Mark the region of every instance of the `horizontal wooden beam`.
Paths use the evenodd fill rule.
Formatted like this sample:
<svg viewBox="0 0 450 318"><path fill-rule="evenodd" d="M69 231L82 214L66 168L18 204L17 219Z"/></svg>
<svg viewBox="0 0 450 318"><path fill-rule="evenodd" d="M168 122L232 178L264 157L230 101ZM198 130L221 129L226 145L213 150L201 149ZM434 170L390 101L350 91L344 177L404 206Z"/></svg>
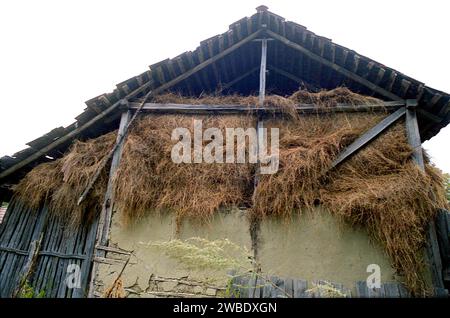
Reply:
<svg viewBox="0 0 450 318"><path fill-rule="evenodd" d="M399 119L404 115L405 115L406 109L405 107L401 107L401 108L385 118L380 122L365 133L357 139L351 144L343 151L339 155L333 162L331 168L335 167L357 152L360 149L376 138L378 136L385 130Z"/></svg>
<svg viewBox="0 0 450 318"><path fill-rule="evenodd" d="M375 92L379 94L392 100L402 100L400 97L384 89L377 85L354 73L335 63L331 62L324 58L318 55L298 44L293 42L286 38L274 32L267 30L267 35L298 51L299 51L308 57L322 64L327 66L349 78L358 83L365 86Z"/></svg>
<svg viewBox="0 0 450 318"><path fill-rule="evenodd" d="M210 105L202 104L198 105L190 104L160 103L145 103L142 109L144 112L167 113L184 113L188 114L205 113L244 113L253 112L282 113L283 109L278 107L268 106L261 107L257 105ZM397 110L400 107L405 105L405 101L394 101L392 102L385 102L381 105L358 105L338 104L333 107L319 107L313 104L299 104L295 106L296 110L301 113L323 113L346 112L380 112ZM136 102L129 102L129 108L133 110L140 108L140 103Z"/></svg>

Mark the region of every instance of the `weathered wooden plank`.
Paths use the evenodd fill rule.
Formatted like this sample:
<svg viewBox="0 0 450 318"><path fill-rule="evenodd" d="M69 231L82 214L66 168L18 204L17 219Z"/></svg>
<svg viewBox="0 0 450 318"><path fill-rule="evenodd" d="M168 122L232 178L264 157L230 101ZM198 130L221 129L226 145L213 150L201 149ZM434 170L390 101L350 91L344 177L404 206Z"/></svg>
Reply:
<svg viewBox="0 0 450 318"><path fill-rule="evenodd" d="M94 250L96 235L96 231L98 224L98 218L91 225L87 234L86 242L83 253L89 258L82 262L81 271L82 278L81 283L82 288L74 290L73 298L87 297L89 293L89 280L92 274L91 270L91 266L94 255Z"/></svg>
<svg viewBox="0 0 450 318"><path fill-rule="evenodd" d="M42 278L42 284L38 290L45 290L47 297L56 297L58 287L60 282L55 277L58 270L59 263L60 259L56 257L51 257L48 263L47 262L47 267ZM63 237L63 233L64 229L56 217L51 221L57 224L53 229L53 231L50 235L52 236L52 243L50 247L49 246L49 251L53 252L57 252L58 248L61 243Z"/></svg>
<svg viewBox="0 0 450 318"><path fill-rule="evenodd" d="M16 262L20 256L11 253L7 253L5 261L5 265L2 269L2 272L0 276L0 286L2 290L2 297L10 297L13 290L15 286L14 285L16 282L15 278L11 272L15 269ZM14 230L8 243L7 242L7 247L14 248L19 244L21 235L23 234L23 229L28 220L29 216L27 209L20 209L20 215L18 220L17 225Z"/></svg>
<svg viewBox="0 0 450 318"><path fill-rule="evenodd" d="M356 284L356 296L359 298L367 298L369 297L368 290L367 286L366 281L357 281Z"/></svg>
<svg viewBox="0 0 450 318"><path fill-rule="evenodd" d="M77 246L76 245L78 237L83 234L83 229L79 229L75 232L63 233L64 237L61 243L58 248L58 252L67 256L63 258L59 258L59 262L58 271L55 276L59 283L57 284L59 285L57 290L56 297L61 298L66 297L69 290L67 284L66 280L67 276L67 270L68 266L72 264L76 264L77 258L67 257L73 255L77 255Z"/></svg>
<svg viewBox="0 0 450 318"><path fill-rule="evenodd" d="M417 101L413 100L407 100L406 105L406 129L407 133L408 141L413 150L412 156L414 161L424 170L424 162L420 136L419 127L418 128L416 109L417 105Z"/></svg>
<svg viewBox="0 0 450 318"><path fill-rule="evenodd" d="M284 282L285 291L286 297L292 298L294 295L294 280L291 278L286 278Z"/></svg>
<svg viewBox="0 0 450 318"><path fill-rule="evenodd" d="M8 230L12 232L11 228L6 225L10 223L8 222L16 222L13 220L17 220L18 214L16 213L12 213L10 212L15 210L17 206L17 200L13 200L13 201L9 203L7 210L2 223L0 223L0 246L4 243L5 239L5 234Z"/></svg>
<svg viewBox="0 0 450 318"><path fill-rule="evenodd" d="M357 152L360 149L366 145L378 136L389 127L393 124L405 114L406 110L404 107L402 107L390 115L385 118L380 122L354 141L354 142L338 155L338 156L332 163L331 167L335 167Z"/></svg>
<svg viewBox="0 0 450 318"><path fill-rule="evenodd" d="M256 282L254 294L253 298L262 298L264 285L265 284L265 280L263 277L259 276L258 276L256 280Z"/></svg>
<svg viewBox="0 0 450 318"><path fill-rule="evenodd" d="M29 254L28 250L29 244L22 244L22 241L27 237L29 238L31 235L34 216L30 212L27 207L26 211L21 211L21 213L25 214L25 218L20 227L15 228L15 231L17 231L17 235L14 240L13 244L10 246L13 248L20 248L24 245L26 245L27 251L27 257ZM19 285L22 268L19 268L21 262L25 257L19 256L17 253L11 266L11 270L8 276L9 276L7 285L9 285L13 294Z"/></svg>
<svg viewBox="0 0 450 318"><path fill-rule="evenodd" d="M264 283L262 295L262 298L270 298L271 296L272 291L271 293L271 291L273 287L272 286L269 282L265 281Z"/></svg>
<svg viewBox="0 0 450 318"><path fill-rule="evenodd" d="M122 137L126 133L130 120L131 111L124 111L122 114L116 141L116 147L112 158L107 187L101 212L99 218L96 236L96 241L95 245L106 245L108 241L109 231L112 214L112 210L114 205L114 191L113 178L120 162L124 140ZM90 288L90 293L93 292L95 278L97 270L97 266L94 262L92 273ZM106 255L105 251L99 250L95 251L96 257L102 258Z"/></svg>
<svg viewBox="0 0 450 318"><path fill-rule="evenodd" d="M384 298L385 296L385 291L383 287L384 286L380 286L380 288L367 288L368 297L371 298Z"/></svg>
<svg viewBox="0 0 450 318"><path fill-rule="evenodd" d="M293 288L294 292L294 298L308 298L310 297L306 294L306 290L308 289L308 286L307 281L303 280L294 280L294 284Z"/></svg>
<svg viewBox="0 0 450 318"><path fill-rule="evenodd" d="M406 132L409 143L413 150L412 158L422 171L425 171L425 167L421 145L421 139L418 125L416 112L417 102L416 100L407 100L406 123ZM427 232L427 244L426 248L428 257L431 267L433 286L436 288L444 288L444 285L442 273L442 264L436 230L435 221L431 220L428 225Z"/></svg>
<svg viewBox="0 0 450 318"><path fill-rule="evenodd" d="M410 298L411 296L410 292L408 291L406 287L401 284L399 284L398 287L400 296L398 297L403 298Z"/></svg>
<svg viewBox="0 0 450 318"><path fill-rule="evenodd" d="M265 94L266 86L266 75L267 55L267 39L262 39L261 42L261 56L260 73L259 94L259 107L263 107L264 105Z"/></svg>
<svg viewBox="0 0 450 318"><path fill-rule="evenodd" d="M31 241L29 253L28 255L23 269L20 270L20 273L18 278L17 279L19 282L18 290L15 293L20 293L24 287L29 281L30 276L32 275L33 267L35 266L41 245L43 237L43 236L42 232L38 240Z"/></svg>
<svg viewBox="0 0 450 318"><path fill-rule="evenodd" d="M437 237L435 223L433 219L428 225L427 234L427 245L426 247L429 260L431 267L433 284L435 288L444 288L443 275L443 270L439 247Z"/></svg>
<svg viewBox="0 0 450 318"><path fill-rule="evenodd" d="M185 113L189 114L204 113L237 113L235 114L243 113L282 114L283 110L279 107L251 105L231 105L209 104L200 104L196 105L190 104L158 103L145 103L141 111L159 113ZM405 105L405 103L396 101L392 102L385 102L381 104L371 105L356 105L338 104L333 107L319 107L313 104L301 104L295 105L295 109L300 113L310 114L352 112L384 112L397 110L400 107ZM129 104L129 109L134 110L138 109L141 103L131 102Z"/></svg>
<svg viewBox="0 0 450 318"><path fill-rule="evenodd" d="M441 253L443 270L443 277L444 281L450 282L450 212L441 209L437 215L436 222L436 226L438 241Z"/></svg>
<svg viewBox="0 0 450 318"><path fill-rule="evenodd" d="M280 277L273 276L271 278L270 276L270 281L273 285L273 287L271 293L271 298L285 298L286 296L286 294L284 292L284 280L279 278Z"/></svg>
<svg viewBox="0 0 450 318"><path fill-rule="evenodd" d="M38 268L34 275L33 282L34 287L39 290L43 283L44 277L50 261L51 261L51 257L47 256L42 256L38 263ZM53 222L53 218L49 218L48 226L45 229L43 242L42 247L43 250L49 250L52 242L56 238L52 235L53 229L57 226L56 222Z"/></svg>
<svg viewBox="0 0 450 318"><path fill-rule="evenodd" d="M440 287L442 288L439 287L435 288L434 289L434 297L441 298L449 298L449 293L447 289Z"/></svg>
<svg viewBox="0 0 450 318"><path fill-rule="evenodd" d="M249 280L248 283L248 297L251 298L255 298L255 291L257 279L258 278L254 275L252 275Z"/></svg>
<svg viewBox="0 0 450 318"><path fill-rule="evenodd" d="M389 282L381 284L383 289L384 287L384 297L389 298L400 298L401 294L400 295L399 284L397 283Z"/></svg>

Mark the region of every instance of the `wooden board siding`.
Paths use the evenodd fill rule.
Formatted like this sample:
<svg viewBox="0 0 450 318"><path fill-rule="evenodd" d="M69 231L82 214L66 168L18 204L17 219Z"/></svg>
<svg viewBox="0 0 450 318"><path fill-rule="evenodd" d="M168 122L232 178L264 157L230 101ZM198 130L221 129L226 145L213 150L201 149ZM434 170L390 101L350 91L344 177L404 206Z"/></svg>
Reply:
<svg viewBox="0 0 450 318"><path fill-rule="evenodd" d="M352 291L341 284L333 282L321 281L308 282L300 279L287 278L283 278L275 276L262 277L249 274L241 275L231 274L231 282L229 292L230 296L234 298L322 298L333 297L348 298L352 297L361 298L410 298L410 294L404 286L399 283L393 282L382 283L380 288L368 288L366 281L361 281L355 282L354 289L356 292L352 293ZM330 294L326 293L330 286L334 291Z"/></svg>
<svg viewBox="0 0 450 318"><path fill-rule="evenodd" d="M2 223L2 221L5 215L6 211L6 207L0 207L0 223Z"/></svg>
<svg viewBox="0 0 450 318"><path fill-rule="evenodd" d="M0 225L0 297L11 297L16 291L33 243L43 233L43 238L38 255L31 274L29 283L37 293L43 291L46 297L85 297L90 270L95 232L95 222L89 226L70 231L62 224L60 219L49 216L47 208L43 207L35 212L14 199L9 205L5 219ZM81 288L67 288L68 264L78 265L81 273Z"/></svg>

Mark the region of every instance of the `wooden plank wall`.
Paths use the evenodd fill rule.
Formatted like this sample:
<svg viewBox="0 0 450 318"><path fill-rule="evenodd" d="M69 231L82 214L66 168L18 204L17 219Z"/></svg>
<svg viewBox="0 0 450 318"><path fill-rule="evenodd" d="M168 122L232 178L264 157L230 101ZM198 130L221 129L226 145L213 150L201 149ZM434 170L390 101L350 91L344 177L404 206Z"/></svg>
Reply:
<svg viewBox="0 0 450 318"><path fill-rule="evenodd" d="M240 298L311 298L334 297L351 298L349 297L366 298L409 298L410 294L403 285L395 282L382 283L379 289L369 288L364 280L356 282L354 287L355 293L345 287L341 284L333 282L321 281L308 282L304 280L288 278L282 278L275 276L264 277L247 275L242 276L238 275L234 276L232 275L230 291L229 292L231 297Z"/></svg>
<svg viewBox="0 0 450 318"><path fill-rule="evenodd" d="M447 287L450 286L450 212L446 210L440 210L436 218L436 226L439 245L441 253L442 264L443 270L443 277L444 283Z"/></svg>
<svg viewBox="0 0 450 318"><path fill-rule="evenodd" d="M42 207L39 211L33 211L14 199L10 204L4 220L0 227L0 297L11 297L17 288L32 244L43 232L43 237L39 253L31 275L29 283L37 293L43 291L46 297L85 297L89 275L95 235L95 224L70 231L62 224L61 220L53 216L47 218L48 212L46 207ZM66 280L68 274L67 269L69 264L77 264L81 270L81 288L75 288L71 289L67 287Z"/></svg>

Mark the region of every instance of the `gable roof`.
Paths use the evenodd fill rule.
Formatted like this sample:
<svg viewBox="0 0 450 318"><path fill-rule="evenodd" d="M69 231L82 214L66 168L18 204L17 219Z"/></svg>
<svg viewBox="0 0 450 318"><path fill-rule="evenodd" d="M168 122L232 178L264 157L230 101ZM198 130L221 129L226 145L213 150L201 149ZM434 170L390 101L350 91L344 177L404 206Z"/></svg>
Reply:
<svg viewBox="0 0 450 318"><path fill-rule="evenodd" d="M349 49L334 43L329 39L315 34L303 26L285 19L267 10L266 6L259 6L256 14L232 23L226 32L202 41L196 49L151 65L147 71L118 84L113 92L100 95L86 102L87 108L77 117L75 122L67 127L59 127L40 137L27 143L29 147L11 156L0 157L0 184L13 183L22 177L25 173L38 164L60 156L67 148L74 138L87 138L94 137L116 128L118 123L120 101L124 99L131 101L141 98L149 91L166 89L186 95L198 95L202 93L213 93L219 90L224 93L252 94L258 90L258 72L260 60L260 44L252 40L263 34L276 40L269 42L267 61L269 73L267 80L267 91L283 95L287 95L298 89L299 85L312 89L330 89L340 86L345 86L356 92L386 100L405 99L418 99L418 118L422 141L431 138L450 122L450 95L431 88L422 83L380 63L359 54Z"/></svg>

